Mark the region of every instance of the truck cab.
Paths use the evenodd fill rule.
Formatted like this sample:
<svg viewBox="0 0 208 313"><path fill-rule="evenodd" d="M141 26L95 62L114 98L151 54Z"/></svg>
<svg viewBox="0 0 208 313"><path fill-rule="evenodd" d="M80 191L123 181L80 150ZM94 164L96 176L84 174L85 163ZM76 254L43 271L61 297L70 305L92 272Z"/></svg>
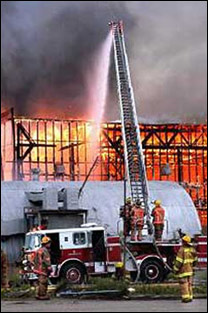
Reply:
<svg viewBox="0 0 208 313"><path fill-rule="evenodd" d="M103 227L82 225L84 227L68 229L44 230L26 233L24 252L25 250L25 260L29 260L30 268L25 265L23 273L27 274L29 279L33 279L37 278L32 271L32 267L33 259L37 250L41 247L41 238L46 235L51 238L51 248L50 252L53 271L50 278L63 278L72 283L81 283L87 275L99 275L103 274L114 273L116 263L121 262L121 252L120 237L106 237L105 230Z"/></svg>

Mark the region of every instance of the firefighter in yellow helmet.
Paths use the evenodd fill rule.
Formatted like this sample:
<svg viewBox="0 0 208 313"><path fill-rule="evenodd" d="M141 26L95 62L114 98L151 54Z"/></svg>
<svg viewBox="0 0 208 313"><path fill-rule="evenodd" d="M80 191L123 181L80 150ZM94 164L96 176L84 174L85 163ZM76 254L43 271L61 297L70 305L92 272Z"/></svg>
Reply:
<svg viewBox="0 0 208 313"><path fill-rule="evenodd" d="M193 281L194 269L193 269L197 262L197 253L191 242L191 237L187 235L186 235L182 237L182 246L179 250L176 257L173 268L174 272L178 276L181 290L182 302L191 302L193 299L193 290L192 285Z"/></svg>
<svg viewBox="0 0 208 313"><path fill-rule="evenodd" d="M164 227L165 211L163 207L161 205L161 200L155 200L154 203L155 207L153 208L151 216L152 214L153 218L153 223L155 231L155 238L157 241L161 241L162 240L162 236Z"/></svg>
<svg viewBox="0 0 208 313"><path fill-rule="evenodd" d="M38 287L37 292L36 299L41 300L48 300L49 298L48 293L47 295L48 285L48 278L52 270L51 265L51 261L50 252L49 252L51 244L51 240L49 237L45 236L42 239L41 243L42 247L38 249L35 256L33 261L34 265L34 270L33 268L34 273L38 275Z"/></svg>

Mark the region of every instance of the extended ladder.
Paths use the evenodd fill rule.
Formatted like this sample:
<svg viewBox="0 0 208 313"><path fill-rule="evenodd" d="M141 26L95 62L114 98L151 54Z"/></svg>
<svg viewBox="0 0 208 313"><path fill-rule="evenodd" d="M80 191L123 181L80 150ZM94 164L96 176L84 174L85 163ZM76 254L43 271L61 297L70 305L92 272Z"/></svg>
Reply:
<svg viewBox="0 0 208 313"><path fill-rule="evenodd" d="M114 53L116 69L118 90L122 123L122 128L124 144L126 168L127 168L128 181L131 189L131 195L134 202L138 199L142 202L142 206L145 211L149 233L152 232L150 220L150 213L148 201L149 197L149 192L143 154L139 128L134 97L129 68L125 44L123 28L123 23L121 22L116 23L112 21L110 24L112 29L114 45Z"/></svg>

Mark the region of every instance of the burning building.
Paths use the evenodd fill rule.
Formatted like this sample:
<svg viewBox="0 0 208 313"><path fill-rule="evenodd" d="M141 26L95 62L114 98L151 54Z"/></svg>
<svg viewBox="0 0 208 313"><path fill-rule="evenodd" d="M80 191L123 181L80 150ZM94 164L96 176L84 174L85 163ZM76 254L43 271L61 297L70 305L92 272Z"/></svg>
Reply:
<svg viewBox="0 0 208 313"><path fill-rule="evenodd" d="M13 180L28 181L32 180L49 181L83 181L87 178L96 181L123 181L125 172L124 165L122 131L120 122L109 122L103 123L99 138L99 145L95 147L93 140L94 123L90 121L26 118L14 116L13 112L8 111L2 114L1 123L1 180ZM152 125L142 125L140 127L148 180L155 180L179 182L190 194L198 210L202 225L206 227L207 221L206 209L207 205L207 125L182 125L178 124Z"/></svg>
<svg viewBox="0 0 208 313"><path fill-rule="evenodd" d="M7 36L3 37L2 97L3 107L14 106L18 115L14 115L14 110L1 113L1 163L2 195L2 241L11 260L15 260L22 244L25 233L36 220L42 227L41 218L44 217L50 228L79 226L86 220L104 225L109 232L118 230L119 207L123 204L123 182L125 175L124 145L121 122L108 122L102 123L107 103L113 103L115 85L108 79L116 73L110 68L112 44L111 34L104 43L100 43L106 32L106 25L109 20L109 12L100 3L94 19L88 4L83 11L83 3L54 7L53 14L48 7L42 15L42 7L37 3L32 7L31 18L35 18L34 27L28 27L24 17L14 19L18 10L6 3L3 7L3 27ZM207 186L207 125L153 124L141 124L140 128L146 168L147 178L150 182L150 200L161 198L168 214L166 229L170 228L172 238L177 227L185 227L192 235L201 233L201 226L192 199L196 205L203 226L206 226ZM142 49L142 34L138 37L136 27L143 21L119 4L114 5L118 16L124 11L124 20L129 22L128 27L133 35L129 39L130 47L139 47L141 62L133 58L134 52L131 48L131 57L134 80L140 72L142 79L147 85L141 96L149 106L149 112L145 105L145 116L153 115L154 103L164 103L158 112L167 111L173 102L183 106L185 113L197 103L197 111L205 112L198 107L204 103L201 91L203 73L198 72L200 85L196 86L196 79L180 91L179 85L184 87L184 60L177 57L177 65L173 62L174 73L177 73L176 83L164 75L164 54L158 49L158 60L162 59L162 68L153 75L151 61L148 70L143 53L152 50L148 47ZM161 92L157 84L159 76L164 80L163 89L163 99L155 97ZM80 203L79 195L86 180L92 181L86 185L84 197ZM170 59L169 48L173 41L171 35L171 42L167 44L168 65ZM112 105L106 120L114 118ZM91 118L95 121L70 118L76 116ZM181 97L172 97L176 90ZM144 32L144 44L148 37ZM108 84L112 86L108 96ZM145 93L152 97L144 99ZM19 12L30 12L22 8ZM172 49L174 59L176 49ZM23 20L25 26L19 27ZM190 97L185 99L184 92ZM151 25L150 29L159 29ZM191 197L186 193L183 187L188 191ZM195 67L196 62L189 62ZM150 84L152 92L148 93ZM176 33L177 41L180 36ZM197 97L194 90L198 90ZM138 45L135 39L139 38Z"/></svg>

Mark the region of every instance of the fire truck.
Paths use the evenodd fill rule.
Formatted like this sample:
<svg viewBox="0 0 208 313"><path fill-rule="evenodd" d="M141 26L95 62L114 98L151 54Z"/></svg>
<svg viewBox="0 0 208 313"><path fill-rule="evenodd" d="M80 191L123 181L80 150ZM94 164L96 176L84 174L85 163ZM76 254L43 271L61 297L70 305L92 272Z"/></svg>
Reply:
<svg viewBox="0 0 208 313"><path fill-rule="evenodd" d="M41 240L43 236L47 236L51 238L51 252L52 272L50 276L50 280L64 279L68 282L74 284L83 282L88 276L113 275L116 271L117 264L124 261L125 268L130 274L133 281L140 280L145 283L153 283L162 282L166 277L173 265L174 257L181 245L180 242L161 242L156 246L150 241L135 242L129 241L124 247L119 236L107 236L104 227L100 227L95 224L86 224L79 228L48 230L43 230L27 233L25 241L24 252L23 268L20 273L23 278L27 278L31 281L36 280L37 276L33 272L32 262L37 250L41 247ZM197 250L199 262L197 266L201 269L206 268L207 264L206 241L206 236L200 236L195 239L195 245Z"/></svg>

